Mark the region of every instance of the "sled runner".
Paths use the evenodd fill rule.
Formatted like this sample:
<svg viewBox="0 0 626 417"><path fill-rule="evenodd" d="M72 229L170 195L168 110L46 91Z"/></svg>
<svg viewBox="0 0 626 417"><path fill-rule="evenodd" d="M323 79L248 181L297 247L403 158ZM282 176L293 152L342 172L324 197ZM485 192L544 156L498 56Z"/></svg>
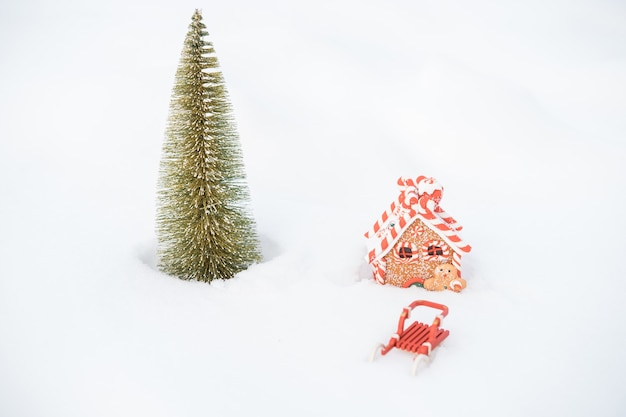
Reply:
<svg viewBox="0 0 626 417"><path fill-rule="evenodd" d="M380 350L381 355L386 355L393 347L415 354L412 372L414 376L421 362L426 361L430 361L430 353L449 335L449 331L440 328L441 321L448 313L448 308L444 305L425 300L416 300L406 307L404 307L399 319L397 332L392 335L387 345L381 344L375 348L370 357L370 361L374 360L376 353ZM412 310L418 306L425 306L440 310L441 312L434 320L430 326L420 322L416 321L405 328L405 322L409 317Z"/></svg>

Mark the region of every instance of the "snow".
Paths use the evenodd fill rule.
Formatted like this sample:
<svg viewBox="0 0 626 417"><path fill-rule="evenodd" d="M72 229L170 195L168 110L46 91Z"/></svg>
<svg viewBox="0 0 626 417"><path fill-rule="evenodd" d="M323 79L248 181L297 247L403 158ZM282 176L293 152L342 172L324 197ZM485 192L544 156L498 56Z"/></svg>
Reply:
<svg viewBox="0 0 626 417"><path fill-rule="evenodd" d="M626 339L623 264L626 200L626 142L626 8L618 1L375 1L255 2L238 0L216 3L147 1L61 2L25 0L0 3L0 196L0 416L290 416L407 414L425 416L625 416L626 361L622 351ZM170 94L186 30L195 8L201 8L219 58L235 111L265 260L231 280L209 284L176 280L156 270L154 224L156 181ZM397 195L397 177L434 176L446 190L441 205L463 225L462 237L474 248L462 261L468 288L459 294L379 286L371 279L363 234ZM446 304L451 311L442 324L451 334L435 352L435 361L412 377L410 354L395 350L369 364L370 351L393 334L402 308L418 298ZM431 311L416 312L414 317L432 321Z"/></svg>

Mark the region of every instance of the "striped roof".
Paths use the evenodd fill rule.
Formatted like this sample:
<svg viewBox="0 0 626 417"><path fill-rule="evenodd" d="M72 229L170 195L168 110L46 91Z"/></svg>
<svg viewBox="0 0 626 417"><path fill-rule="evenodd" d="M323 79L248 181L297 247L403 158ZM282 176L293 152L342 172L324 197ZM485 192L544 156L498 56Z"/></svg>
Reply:
<svg viewBox="0 0 626 417"><path fill-rule="evenodd" d="M435 232L459 254L470 252L471 247L462 240L457 233L463 228L456 220L446 213L439 205L443 192L443 187L433 178L421 176L416 179L400 177L397 182L400 189L400 195L381 216L380 218L365 235L368 240L368 252L367 259L369 263L379 260L389 252L409 226L417 219L421 219L424 224Z"/></svg>

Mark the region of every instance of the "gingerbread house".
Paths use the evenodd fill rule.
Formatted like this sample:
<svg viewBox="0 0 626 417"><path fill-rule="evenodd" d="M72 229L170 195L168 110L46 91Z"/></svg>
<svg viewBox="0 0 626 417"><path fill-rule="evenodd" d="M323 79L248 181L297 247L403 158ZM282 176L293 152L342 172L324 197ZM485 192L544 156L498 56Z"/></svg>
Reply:
<svg viewBox="0 0 626 417"><path fill-rule="evenodd" d="M429 289L453 289L457 291L465 287L465 281L461 276L461 256L470 252L471 247L462 241L458 232L463 228L439 206L444 190L435 179L421 176L416 179L402 177L398 179L399 196L365 235L368 245L367 261L372 267L375 280L381 284L390 284L402 287L419 286ZM454 275L438 286L433 284L440 274L447 275L450 271Z"/></svg>

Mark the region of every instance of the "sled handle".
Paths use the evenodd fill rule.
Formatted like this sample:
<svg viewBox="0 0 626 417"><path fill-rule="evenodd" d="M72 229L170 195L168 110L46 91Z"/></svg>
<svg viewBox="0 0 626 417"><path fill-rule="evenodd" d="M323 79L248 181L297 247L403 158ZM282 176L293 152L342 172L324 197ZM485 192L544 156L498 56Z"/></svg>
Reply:
<svg viewBox="0 0 626 417"><path fill-rule="evenodd" d="M441 317L442 316L443 317L447 316L448 312L448 307L444 305L430 301L426 300L417 300L413 302L407 307L411 310L420 305L422 305L436 309L438 309L442 311Z"/></svg>
<svg viewBox="0 0 626 417"><path fill-rule="evenodd" d="M404 325L405 321L409 316L411 311L416 307L421 305L429 307L436 309L441 310L441 314L436 317L432 325L433 327L438 327L443 317L447 316L448 312L448 307L444 305L433 302L426 300L416 300L408 306L404 308L401 314L398 324L397 334L401 334L404 330Z"/></svg>

